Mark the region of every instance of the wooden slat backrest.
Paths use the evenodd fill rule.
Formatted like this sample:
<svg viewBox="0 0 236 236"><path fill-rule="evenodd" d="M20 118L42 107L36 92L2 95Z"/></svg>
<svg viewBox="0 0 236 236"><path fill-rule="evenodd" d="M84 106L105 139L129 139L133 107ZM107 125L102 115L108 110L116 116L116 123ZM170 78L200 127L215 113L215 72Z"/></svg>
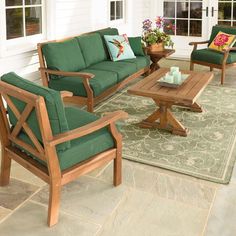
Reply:
<svg viewBox="0 0 236 236"><path fill-rule="evenodd" d="M43 105L46 107L45 103L43 98L29 92L6 83L0 80L0 105L1 111L4 121L4 125L7 131L7 135L9 140L17 145L22 147L25 150L29 152L41 160L46 161L44 146L44 144L42 145L37 138L30 127L27 123L27 120L32 111L35 110L36 112L37 122L39 122L39 128L40 126L40 121L39 116L43 116L43 119L49 121L47 111L41 114L37 111L38 109L38 103L43 100ZM15 116L17 120L16 126L11 127L8 117L6 108L5 108L3 100L5 101L7 105ZM21 113L13 102L12 99L13 97L18 99L26 104L24 109ZM34 146L30 145L17 137L22 130L26 134L33 144ZM41 135L43 140L45 140L44 136L45 132L40 129ZM49 124L48 129L50 132L51 128Z"/></svg>

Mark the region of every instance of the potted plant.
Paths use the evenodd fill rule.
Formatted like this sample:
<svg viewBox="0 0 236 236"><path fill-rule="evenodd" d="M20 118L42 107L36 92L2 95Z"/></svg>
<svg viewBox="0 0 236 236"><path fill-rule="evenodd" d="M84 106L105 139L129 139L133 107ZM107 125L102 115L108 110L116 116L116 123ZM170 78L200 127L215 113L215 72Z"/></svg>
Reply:
<svg viewBox="0 0 236 236"><path fill-rule="evenodd" d="M143 27L142 41L147 51L148 52L163 51L165 46L174 48L173 47L174 44L169 35L165 32L163 30L173 33L175 29L174 25L170 23L167 23L162 17L158 16L155 21L155 27L151 26L153 22L149 19L147 19L142 22L143 23Z"/></svg>

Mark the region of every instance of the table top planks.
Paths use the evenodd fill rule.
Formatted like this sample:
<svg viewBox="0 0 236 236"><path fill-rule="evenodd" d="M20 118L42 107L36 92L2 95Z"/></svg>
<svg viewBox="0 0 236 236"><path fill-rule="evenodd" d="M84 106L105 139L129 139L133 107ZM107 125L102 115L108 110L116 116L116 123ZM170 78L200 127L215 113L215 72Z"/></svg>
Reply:
<svg viewBox="0 0 236 236"><path fill-rule="evenodd" d="M159 85L157 81L166 74L169 70L169 68L161 68L150 75L146 77L128 90L128 93L141 96L148 97L159 100L170 102L183 103L191 105L195 102L205 88L213 78L213 72L206 72L184 71L180 71L184 74L189 74L189 78L184 83L184 84L177 88L170 88L164 87Z"/></svg>

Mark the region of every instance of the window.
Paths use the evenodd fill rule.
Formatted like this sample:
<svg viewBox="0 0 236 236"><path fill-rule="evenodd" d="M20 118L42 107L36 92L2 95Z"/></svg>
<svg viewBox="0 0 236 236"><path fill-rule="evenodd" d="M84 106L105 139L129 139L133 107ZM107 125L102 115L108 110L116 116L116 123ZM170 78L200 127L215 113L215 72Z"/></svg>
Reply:
<svg viewBox="0 0 236 236"><path fill-rule="evenodd" d="M19 38L24 38L29 36L42 34L42 0L6 0L5 3L6 26L6 39L9 40Z"/></svg>
<svg viewBox="0 0 236 236"><path fill-rule="evenodd" d="M168 25L172 24L173 26L174 24L176 29L174 35L202 37L202 11L203 1L201 0L181 0L183 1L175 0L168 0L164 1L164 16L165 20L169 23ZM164 29L166 32L170 34L171 33L167 30L169 29Z"/></svg>
<svg viewBox="0 0 236 236"><path fill-rule="evenodd" d="M219 0L218 5L218 10L219 8L218 15L218 24L221 25L236 26L236 1L234 0L226 0L228 1Z"/></svg>
<svg viewBox="0 0 236 236"><path fill-rule="evenodd" d="M124 0L110 0L110 21L120 21L124 20Z"/></svg>

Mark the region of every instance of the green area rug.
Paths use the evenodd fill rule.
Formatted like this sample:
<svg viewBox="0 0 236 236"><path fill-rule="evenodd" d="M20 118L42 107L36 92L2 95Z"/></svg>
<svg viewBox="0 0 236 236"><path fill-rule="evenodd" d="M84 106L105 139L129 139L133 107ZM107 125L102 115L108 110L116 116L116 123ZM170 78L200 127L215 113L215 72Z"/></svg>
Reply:
<svg viewBox="0 0 236 236"><path fill-rule="evenodd" d="M209 85L202 94L198 101L204 108L204 113L196 113L180 107L174 107L173 112L185 127L189 128L190 133L187 137L183 137L170 134L169 132L156 129L143 129L138 127L137 123L144 119L156 109L156 107L151 99L130 95L124 90L118 93L102 104L97 107L96 113L100 115L103 113L118 110L125 110L129 115L129 119L123 122L119 122L123 136L123 158L159 167L211 181L219 183L229 183L236 157L236 150L235 146L236 140L236 89L229 88L218 86Z"/></svg>

